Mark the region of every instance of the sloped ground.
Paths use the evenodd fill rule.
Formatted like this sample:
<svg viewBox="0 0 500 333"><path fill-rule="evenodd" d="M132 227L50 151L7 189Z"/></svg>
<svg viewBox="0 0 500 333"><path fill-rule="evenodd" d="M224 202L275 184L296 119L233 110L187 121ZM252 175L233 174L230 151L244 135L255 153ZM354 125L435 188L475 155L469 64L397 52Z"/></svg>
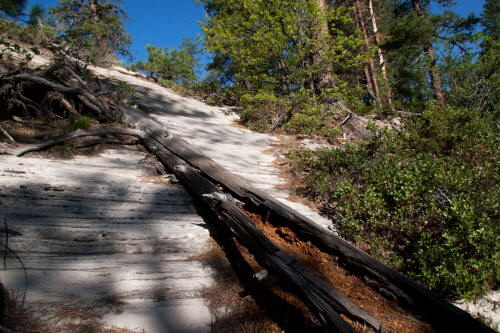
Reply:
<svg viewBox="0 0 500 333"><path fill-rule="evenodd" d="M289 191L280 189L278 185L283 185L285 180L280 177L280 171L272 165L275 157L268 153L273 147L279 143L279 138L271 135L254 132L236 125L239 116L230 108L212 107L195 99L182 97L152 82L146 80L134 73L120 68L115 67L111 69L93 68L96 73L102 77L125 82L134 88L136 95L134 100L138 108L148 113L156 120L165 126L174 134L186 140L194 147L227 169L232 173L244 179L255 187L263 190L311 219L325 228L333 229L333 224L328 220L312 210L308 206L288 200L290 195Z"/></svg>
<svg viewBox="0 0 500 333"><path fill-rule="evenodd" d="M179 185L150 183L141 161L147 155L133 147L106 150L96 157L78 156L70 160L48 160L37 158L0 157L0 202L9 226L23 235L9 237L9 247L20 257L25 268L12 255L7 258L7 270L0 273L3 283L11 292L26 293L27 304L54 309L59 305L97 310L110 325L131 329L144 329L149 332L186 331L209 331L211 319L200 293L212 283L212 270L189 258L205 251L208 245L209 233L203 220L198 214L190 195Z"/></svg>
<svg viewBox="0 0 500 333"><path fill-rule="evenodd" d="M181 97L158 85L146 80L136 73L131 72L117 67L107 70L97 68L93 70L102 77L126 82L135 89L137 106L185 140L233 173L243 178L256 187L262 189L327 229L335 232L332 222L313 211L306 205L288 200L290 193L278 187L285 182L279 175L279 171L272 164L276 157L268 154L279 141L277 137L253 132L234 125L239 116L229 109L212 107L194 99ZM463 301L456 302L457 306L484 320L497 330L500 330L500 291L495 291L475 301L467 303Z"/></svg>

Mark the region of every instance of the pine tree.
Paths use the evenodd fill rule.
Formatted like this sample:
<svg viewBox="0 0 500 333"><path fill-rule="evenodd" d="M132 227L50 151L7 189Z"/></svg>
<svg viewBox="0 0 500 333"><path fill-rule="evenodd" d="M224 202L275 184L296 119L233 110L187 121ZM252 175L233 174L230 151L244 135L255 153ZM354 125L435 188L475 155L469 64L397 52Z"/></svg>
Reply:
<svg viewBox="0 0 500 333"><path fill-rule="evenodd" d="M432 46L432 42L430 40L428 43L424 44L423 49L430 59L430 61L428 65L429 69L428 74L429 72L430 81L437 101L441 106L445 107L445 101L444 94L439 74L437 70L436 61L436 57ZM412 6L417 16L422 17L426 15L423 8L420 0L412 0Z"/></svg>
<svg viewBox="0 0 500 333"><path fill-rule="evenodd" d="M481 19L481 23L484 28L484 32L488 38L493 41L500 41L500 0L486 0L483 6L483 13Z"/></svg>
<svg viewBox="0 0 500 333"><path fill-rule="evenodd" d="M347 73L353 66L358 68L364 58L357 50L363 43L357 36L345 34L338 24L353 23L348 10L342 6L335 7L322 0L279 1L249 0L203 0L209 17L207 23L203 25L206 43L210 52L215 54L217 59L229 59L230 63L224 70L231 73L236 89L255 92L264 89L280 96L286 96L301 89L306 89L312 94L320 94L323 90L340 86L337 75ZM219 65L228 65L227 61L219 61Z"/></svg>
<svg viewBox="0 0 500 333"><path fill-rule="evenodd" d="M367 64L364 66L364 70L368 88L370 94L372 95L375 93L376 98L379 103L381 103L381 98L380 91L377 78L376 79L375 71L376 71L374 62L372 57L370 57L369 61L370 69ZM369 51L371 47L371 44L369 39L368 32L365 25L365 17L362 6L360 0L354 0L354 15L356 20L356 24L358 28L362 31L366 49L366 51Z"/></svg>
<svg viewBox="0 0 500 333"><path fill-rule="evenodd" d="M0 0L0 11L2 12L9 17L17 18L23 15L26 6L27 0Z"/></svg>
<svg viewBox="0 0 500 333"><path fill-rule="evenodd" d="M131 43L131 36L126 31L123 25L127 17L121 6L121 0L60 0L58 6L50 9L50 13L49 22L57 31L61 40L65 46L69 47L71 52L76 56L82 59L92 62L109 62L113 55L130 56L129 47Z"/></svg>
<svg viewBox="0 0 500 333"><path fill-rule="evenodd" d="M424 109L428 101L433 99L442 106L445 104L445 94L437 66L438 60L434 51L433 45L438 40L446 40L449 36L442 35L444 25L450 17L443 15L430 15L430 0L385 0L384 5L374 9L374 14L382 17L381 22L380 44L386 56L388 78L394 97L400 107L420 111ZM434 0L435 3L445 7L451 5L452 1L448 0Z"/></svg>
<svg viewBox="0 0 500 333"><path fill-rule="evenodd" d="M198 37L197 41L189 37L184 37L179 49L170 49L166 47L162 49L158 46L148 45L146 47L148 54L148 59L146 62L140 61L130 66L131 70L144 72L150 77L156 80L162 79L163 80L174 81L188 86L194 84L197 80L196 70L200 59L197 57L202 51L199 46L200 42Z"/></svg>

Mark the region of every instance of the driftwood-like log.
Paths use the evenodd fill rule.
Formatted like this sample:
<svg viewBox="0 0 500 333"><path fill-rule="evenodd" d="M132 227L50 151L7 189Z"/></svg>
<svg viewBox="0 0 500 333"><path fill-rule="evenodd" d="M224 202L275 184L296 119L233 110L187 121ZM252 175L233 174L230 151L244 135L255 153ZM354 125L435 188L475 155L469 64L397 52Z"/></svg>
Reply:
<svg viewBox="0 0 500 333"><path fill-rule="evenodd" d="M380 332L385 332L384 327L371 315L355 305L329 284L315 275L295 258L280 250L265 252L264 247L255 242L249 242L245 243L252 253L257 253L257 257L265 262L281 278L289 282L293 289L297 291L301 297L310 308L315 309L317 314L332 327L336 327L340 331L350 330L336 313L343 314L352 319L368 325ZM237 236L245 232L257 239L261 237L267 239L254 225L253 220L236 206L229 195L214 192L203 196L215 212L221 217ZM241 230L234 230L236 224Z"/></svg>
<svg viewBox="0 0 500 333"><path fill-rule="evenodd" d="M308 273L309 278L303 277L307 273L299 274L292 265L297 260L283 252L262 233L254 224L253 220L238 207L236 200L220 191L217 186L201 174L197 173L190 165L167 149L158 141L151 137L144 140L146 147L152 152L183 181L185 185L210 206L215 213L222 219L237 238L266 266L287 282L298 295L326 326L328 330L335 332L355 332L340 316L340 312L351 318L373 326L377 331L382 331L382 327L377 320L359 308L332 288L325 288L326 282Z"/></svg>
<svg viewBox="0 0 500 333"><path fill-rule="evenodd" d="M132 136L143 139L145 137L145 133L142 131L134 129L122 128L98 128L100 129L86 130L79 129L71 133L58 136L42 142L34 144L26 145L22 147L9 151L3 151L4 154L13 155L18 157L23 155L29 152L38 151L51 146L58 144L80 137L94 136L113 135L127 135Z"/></svg>
<svg viewBox="0 0 500 333"><path fill-rule="evenodd" d="M187 142L172 135L168 135L167 130L161 125L148 116L133 109L123 109L123 118L126 122L140 130L144 130L148 135L170 151L175 156L186 161L192 166L198 169L213 182L221 185L232 195L240 201L253 204L264 211L269 211L272 215L286 223L300 235L309 239L316 245L330 253L338 256L350 269L368 277L378 285L379 289L392 296L399 301L410 305L427 318L437 328L447 331L494 332L493 330L474 318L468 313L459 308L398 272L383 264L338 236L319 226L306 217L278 201L262 191L237 178L225 169L206 156L191 148Z"/></svg>
<svg viewBox="0 0 500 333"><path fill-rule="evenodd" d="M352 328L340 317L339 312L352 319L369 325L378 331L383 331L383 327L375 318L356 306L327 283L314 275L301 265L290 266L298 261L294 258L284 253L261 232L254 224L253 220L238 207L237 202L232 197L221 192L217 186L203 175L195 171L193 167L166 147L163 139L172 141L173 137L160 130L156 132L144 127L144 133L148 134L143 139L144 145L167 167L174 171L177 177L181 179L188 188L209 205L212 209L227 225L234 234L258 259L289 283L301 298L326 326L330 330L337 332L353 332Z"/></svg>

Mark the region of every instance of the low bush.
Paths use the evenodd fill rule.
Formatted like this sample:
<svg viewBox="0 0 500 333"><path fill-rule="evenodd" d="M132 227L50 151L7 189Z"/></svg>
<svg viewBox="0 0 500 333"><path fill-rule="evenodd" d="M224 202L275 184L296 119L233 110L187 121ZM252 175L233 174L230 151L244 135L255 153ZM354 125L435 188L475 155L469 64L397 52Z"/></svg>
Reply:
<svg viewBox="0 0 500 333"><path fill-rule="evenodd" d="M500 142L498 130L489 119L483 118L473 109L442 109L433 105L419 117L409 120L401 131L375 131L371 140L358 146L350 146L344 149L334 148L313 152L309 150L289 153L297 170L305 173L306 190L309 195L322 202L325 212L337 221L339 230L343 236L379 259L406 274L413 279L446 296L471 299L492 287L498 286L500 279L500 231L499 227L500 207Z"/></svg>
<svg viewBox="0 0 500 333"><path fill-rule="evenodd" d="M93 119L87 116L75 116L77 117L70 118L68 123L60 126L58 131L62 134L70 133L79 129L83 129L85 130L90 129L91 126L93 122Z"/></svg>

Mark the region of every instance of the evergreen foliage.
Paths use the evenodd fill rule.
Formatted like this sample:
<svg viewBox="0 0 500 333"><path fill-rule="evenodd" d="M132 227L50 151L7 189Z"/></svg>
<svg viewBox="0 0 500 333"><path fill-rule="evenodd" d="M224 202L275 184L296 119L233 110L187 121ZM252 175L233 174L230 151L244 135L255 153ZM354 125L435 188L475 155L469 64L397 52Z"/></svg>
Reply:
<svg viewBox="0 0 500 333"><path fill-rule="evenodd" d="M342 235L373 255L421 283L440 293L453 297L458 296L471 299L490 288L498 287L500 280L500 235L498 214L500 207L500 139L497 129L490 126L491 117L482 118L480 113L472 109L450 108L442 109L436 105L425 110L422 116L407 122L402 131L384 131L360 146L351 146L344 150L336 148L313 152L308 150L291 154L297 170L305 174L308 193L319 202L323 202L325 211L338 222L338 227Z"/></svg>
<svg viewBox="0 0 500 333"><path fill-rule="evenodd" d="M127 17L121 6L121 0L60 0L58 6L49 9L49 23L55 30L64 46L69 49L69 53L83 60L93 63L105 64L117 59L112 59L117 55L130 56L129 49L131 42L131 38L124 28L123 24Z"/></svg>
<svg viewBox="0 0 500 333"><path fill-rule="evenodd" d="M26 22L29 25L36 25L44 15L44 10L37 4L33 5L27 14L25 11L27 0L0 0L0 19L3 15L3 17L11 18L17 20ZM27 17L27 19L23 18Z"/></svg>
<svg viewBox="0 0 500 333"><path fill-rule="evenodd" d="M181 83L187 86L191 86L197 82L197 77L196 73L200 59L197 56L202 53L199 46L199 36L196 42L191 37L185 37L178 50L166 47L162 50L159 46L147 45L148 58L147 62L139 61L129 67L131 70L144 72L149 76L158 80L168 81Z"/></svg>
<svg viewBox="0 0 500 333"><path fill-rule="evenodd" d="M0 0L0 11L6 15L10 17L17 18L23 15L27 0Z"/></svg>
<svg viewBox="0 0 500 333"><path fill-rule="evenodd" d="M229 87L240 99L246 109L242 119L256 128L264 130L275 129L287 123L296 132L305 121L299 120L300 126L294 126L294 117L307 118L304 123L311 122L316 123L312 118L327 116L332 101L347 100L349 96L359 93L359 85L352 77L352 73L359 71L367 56L359 51L363 41L355 34L349 33L347 28L354 24L351 10L343 5L328 6L324 13L316 1L203 0L209 16L208 23L202 23L207 49L215 55L211 69L221 85ZM321 125L305 126L308 131L313 127L321 128ZM311 106L315 107L318 112L312 112Z"/></svg>

